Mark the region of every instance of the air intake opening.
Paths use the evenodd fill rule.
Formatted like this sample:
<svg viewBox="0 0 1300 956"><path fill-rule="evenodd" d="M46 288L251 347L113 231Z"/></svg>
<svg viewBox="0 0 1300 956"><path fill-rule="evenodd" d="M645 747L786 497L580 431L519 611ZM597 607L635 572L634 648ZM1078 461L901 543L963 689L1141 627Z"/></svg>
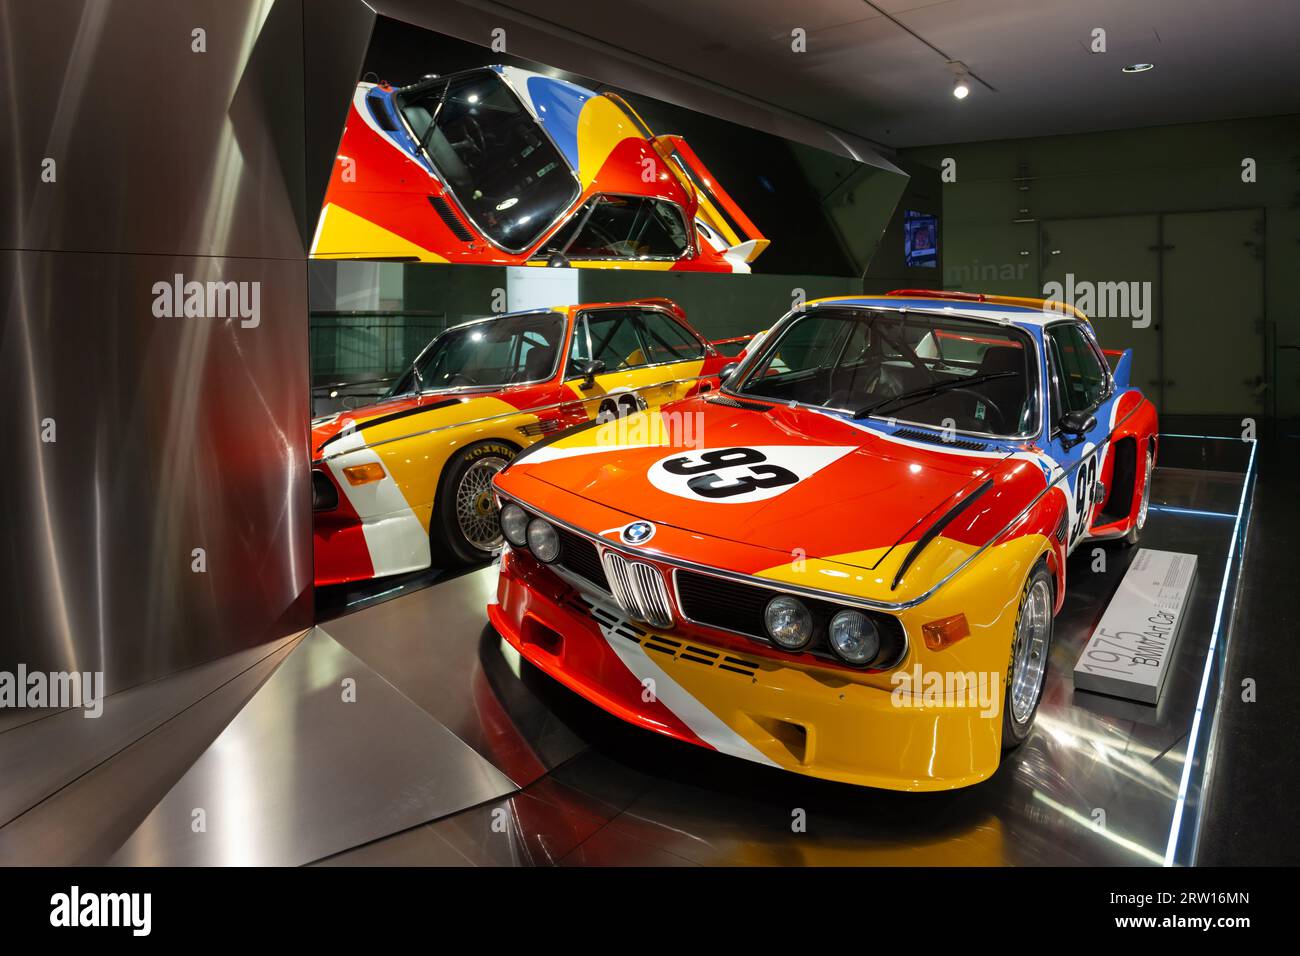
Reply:
<svg viewBox="0 0 1300 956"><path fill-rule="evenodd" d="M767 716L750 715L751 720L783 747L800 764L806 763L808 747L808 730L803 725Z"/></svg>
<svg viewBox="0 0 1300 956"><path fill-rule="evenodd" d="M563 645L563 636L534 617L525 617L521 630L521 639L524 644L532 645L540 648L553 655L559 656Z"/></svg>

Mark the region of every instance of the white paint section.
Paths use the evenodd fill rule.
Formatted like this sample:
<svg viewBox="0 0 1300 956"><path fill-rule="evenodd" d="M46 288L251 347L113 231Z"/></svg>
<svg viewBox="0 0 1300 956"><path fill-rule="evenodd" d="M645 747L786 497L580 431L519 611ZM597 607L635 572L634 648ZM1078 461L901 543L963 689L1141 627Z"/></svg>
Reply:
<svg viewBox="0 0 1300 956"><path fill-rule="evenodd" d="M639 645L613 634L611 629L597 621L600 631L611 648L638 681L652 680L657 700L669 709L701 739L720 752L770 766L779 766L738 734L715 714L672 679L670 675L651 659ZM600 601L600 607L625 622L626 618L616 606Z"/></svg>
<svg viewBox="0 0 1300 956"><path fill-rule="evenodd" d="M603 453L617 452L647 448L658 448L666 446L643 444L608 444L562 448L558 443L527 452L527 457L517 465L525 469L530 465Z"/></svg>
<svg viewBox="0 0 1300 956"><path fill-rule="evenodd" d="M579 289L579 269L559 269L522 266L513 266L506 269L507 311L511 313L554 308L559 304L575 303L581 301Z"/></svg>
<svg viewBox="0 0 1300 956"><path fill-rule="evenodd" d="M325 462L361 521L362 532L366 542L375 576L382 576L427 568L431 561L428 534L390 474L378 481L353 486L342 469L356 465L382 462L377 453L365 445L361 432L353 432L335 441L337 452Z"/></svg>
<svg viewBox="0 0 1300 956"><path fill-rule="evenodd" d="M786 446L741 446L680 450L655 462L648 470L647 477L651 484L661 491L689 500L725 504L753 503L778 496L857 449L857 446L790 445Z"/></svg>

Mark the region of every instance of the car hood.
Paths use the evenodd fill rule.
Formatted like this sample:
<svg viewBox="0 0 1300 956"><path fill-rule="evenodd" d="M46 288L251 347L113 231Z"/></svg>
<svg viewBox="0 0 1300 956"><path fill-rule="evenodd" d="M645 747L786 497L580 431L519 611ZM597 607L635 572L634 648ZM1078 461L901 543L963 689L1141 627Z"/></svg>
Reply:
<svg viewBox="0 0 1300 956"><path fill-rule="evenodd" d="M691 400L628 419L612 441L610 426L587 428L524 454L511 468L580 496L623 511L629 516L721 539L757 545L779 551L874 569L893 546L916 537L946 510L945 504L962 490L982 482L1001 466L1008 453L991 445L985 454L899 439L841 417L811 409L776 406L766 411L732 408L711 400ZM697 447L667 440L645 441L637 433L655 433L655 428L638 427L653 419L668 425L678 420L696 422Z"/></svg>

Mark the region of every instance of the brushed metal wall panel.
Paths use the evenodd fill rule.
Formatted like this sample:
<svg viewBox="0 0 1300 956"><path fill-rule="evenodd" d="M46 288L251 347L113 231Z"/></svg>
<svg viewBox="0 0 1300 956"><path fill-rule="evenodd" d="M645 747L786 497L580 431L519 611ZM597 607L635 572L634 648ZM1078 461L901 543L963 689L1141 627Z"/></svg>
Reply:
<svg viewBox="0 0 1300 956"><path fill-rule="evenodd" d="M311 510L309 485L305 262L55 253L0 253L0 401L5 409L0 435L10 460L4 494L4 542L0 550L0 602L6 617L0 635L0 669L104 671L109 692L309 627L312 614ZM153 285L179 273L189 280L258 283L260 323L251 329L230 318L155 318ZM206 572L192 571L194 548L206 550ZM42 442L41 421L54 420L56 442Z"/></svg>
<svg viewBox="0 0 1300 956"><path fill-rule="evenodd" d="M302 256L307 217L304 193L302 0L226 0L222 2L178 3L168 0L65 0L55 3L0 0L0 56L7 95L0 173L7 199L0 207L0 243L9 248L288 257ZM54 159L56 182L42 182L42 162ZM193 30L205 30L205 52L194 52Z"/></svg>

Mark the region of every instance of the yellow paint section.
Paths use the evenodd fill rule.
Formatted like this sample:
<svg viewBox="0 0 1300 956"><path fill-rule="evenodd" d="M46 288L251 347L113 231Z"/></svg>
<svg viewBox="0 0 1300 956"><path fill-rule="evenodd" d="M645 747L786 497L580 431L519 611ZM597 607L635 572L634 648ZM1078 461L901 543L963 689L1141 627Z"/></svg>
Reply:
<svg viewBox="0 0 1300 956"><path fill-rule="evenodd" d="M634 122L617 104L606 97L598 96L592 98L585 103L578 118L576 135L578 147L580 181L584 190L589 187L614 148L625 139L632 138L641 139L641 134Z"/></svg>
<svg viewBox="0 0 1300 956"><path fill-rule="evenodd" d="M377 455L423 526L427 531L440 477L449 459L466 445L485 440L500 440L524 448L538 439L523 436L518 427L537 421L536 414L518 411L498 398L482 397L458 404L411 415L367 429L365 435L367 443Z"/></svg>
<svg viewBox="0 0 1300 956"><path fill-rule="evenodd" d="M323 208L315 242L311 252L313 258L348 258L371 257L415 258L429 262L447 262L448 260L350 211L332 203L327 203Z"/></svg>
<svg viewBox="0 0 1300 956"><path fill-rule="evenodd" d="M891 548L884 547L828 556L824 558L804 558L758 572L759 576L811 588L830 590L865 599L901 603L920 596L936 582L954 571L976 551L974 546L940 536L929 543L910 567L896 590L890 590L894 576L915 545L915 540Z"/></svg>
<svg viewBox="0 0 1300 956"><path fill-rule="evenodd" d="M1025 535L985 550L959 575L920 605L899 615L910 642L905 660L890 673L868 674L837 668L788 664L728 650L761 666L753 679L652 650L646 652L679 684L733 730L779 766L818 777L900 790L943 790L975 783L994 773L1000 760L1002 715L1006 676L1019 601L1030 570L1050 546L1042 535ZM966 616L972 634L944 651L930 651L921 640L921 624L960 613ZM970 675L970 687L983 691L972 700L954 700L926 690L927 674L947 679L956 674ZM776 580L793 580L788 568L764 574ZM900 673L912 681L900 687Z"/></svg>

